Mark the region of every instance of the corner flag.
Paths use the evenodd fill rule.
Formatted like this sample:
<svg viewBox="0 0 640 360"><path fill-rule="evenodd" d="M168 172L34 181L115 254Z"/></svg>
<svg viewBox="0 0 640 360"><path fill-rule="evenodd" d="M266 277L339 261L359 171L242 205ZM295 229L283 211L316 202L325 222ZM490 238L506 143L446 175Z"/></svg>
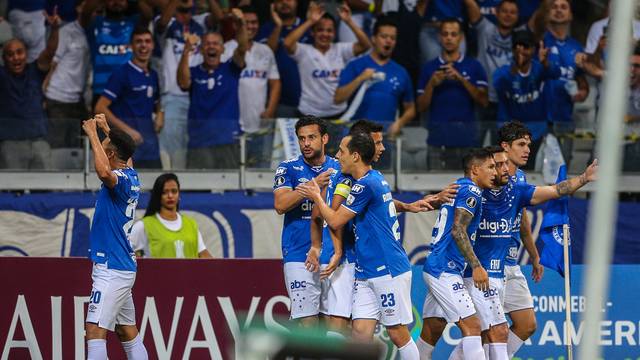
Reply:
<svg viewBox="0 0 640 360"><path fill-rule="evenodd" d="M565 277L565 268L563 243L565 238L564 234L565 228L568 233L569 227L568 204L568 199L565 195L565 197L548 202L544 216L540 233L540 237L543 241L544 245L540 258L540 263L545 266L558 272L561 276ZM566 179L566 165L562 165L559 170L556 184ZM569 257L568 264L571 264L570 252L569 248ZM569 234L566 237L570 246Z"/></svg>

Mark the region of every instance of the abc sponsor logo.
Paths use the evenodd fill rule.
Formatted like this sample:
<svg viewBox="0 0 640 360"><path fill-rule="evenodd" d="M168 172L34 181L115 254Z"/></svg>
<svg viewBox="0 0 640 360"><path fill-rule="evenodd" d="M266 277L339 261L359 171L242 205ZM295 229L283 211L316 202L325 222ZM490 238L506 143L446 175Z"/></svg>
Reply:
<svg viewBox="0 0 640 360"><path fill-rule="evenodd" d="M498 295L498 293L497 289L493 288L489 288L488 290L484 291L483 292L484 297L487 298L494 297Z"/></svg>
<svg viewBox="0 0 640 360"><path fill-rule="evenodd" d="M456 292L461 291L465 289L465 285L463 283L457 282L453 284L452 285L452 290Z"/></svg>
<svg viewBox="0 0 640 360"><path fill-rule="evenodd" d="M305 289L307 284L306 281L301 281L293 280L295 281L291 282L290 287L291 290L301 289Z"/></svg>

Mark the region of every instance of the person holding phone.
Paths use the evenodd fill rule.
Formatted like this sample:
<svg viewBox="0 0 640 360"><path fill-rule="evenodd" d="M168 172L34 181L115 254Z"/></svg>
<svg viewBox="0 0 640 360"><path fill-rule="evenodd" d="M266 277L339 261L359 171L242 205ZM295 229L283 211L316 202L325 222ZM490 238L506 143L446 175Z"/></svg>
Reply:
<svg viewBox="0 0 640 360"><path fill-rule="evenodd" d="M427 140L429 146L427 162L430 169L454 169L459 168L460 160L467 149L478 145L477 129L478 125L475 115L476 104L486 108L488 102L487 81L485 72L481 64L473 58L465 57L461 50L461 45L463 38L462 25L457 19L450 19L442 22L440 29L440 41L443 49L441 55L425 64L418 82L417 101L418 110L429 114L428 128L429 134Z"/></svg>

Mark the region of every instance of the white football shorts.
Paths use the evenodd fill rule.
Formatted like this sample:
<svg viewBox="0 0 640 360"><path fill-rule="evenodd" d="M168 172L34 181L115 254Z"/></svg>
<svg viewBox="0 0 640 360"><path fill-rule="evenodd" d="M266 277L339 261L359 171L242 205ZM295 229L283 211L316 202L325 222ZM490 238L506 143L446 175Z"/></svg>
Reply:
<svg viewBox="0 0 640 360"><path fill-rule="evenodd" d="M100 264L94 263L92 273L93 284L87 314L86 322L95 324L102 328L112 331L114 331L116 325L135 325L135 310L131 290L134 284L137 272L108 269L106 264Z"/></svg>
<svg viewBox="0 0 640 360"><path fill-rule="evenodd" d="M440 318L444 318L447 322L454 323L462 319L468 318L476 313L475 307L461 276L457 274L442 273L438 279L423 271L423 278L429 290L423 308L423 318L428 318L433 317Z"/></svg>
<svg viewBox="0 0 640 360"><path fill-rule="evenodd" d="M394 277L388 274L383 276L365 280L357 279L355 281L352 314L353 320L360 319L369 319L378 320L383 326L407 325L413 322L412 306L411 299L411 270Z"/></svg>
<svg viewBox="0 0 640 360"><path fill-rule="evenodd" d="M288 262L284 264L284 274L287 291L291 301L290 316L291 319L297 319L312 316L317 316L319 313L321 289L319 276L319 272L311 272L306 269L304 262Z"/></svg>
<svg viewBox="0 0 640 360"><path fill-rule="evenodd" d="M474 282L472 278L465 278L464 283L471 297L476 309L481 322L481 327L482 331L490 329L490 327L501 324L506 323L506 319L502 304L502 298L504 287L504 278L495 278L489 277L489 290L483 292L474 286Z"/></svg>
<svg viewBox="0 0 640 360"><path fill-rule="evenodd" d="M505 274L504 298L503 307L506 314L515 311L533 308L533 300L528 285L526 277L523 274L519 265L513 266L505 266L504 270Z"/></svg>
<svg viewBox="0 0 640 360"><path fill-rule="evenodd" d="M355 263L344 262L327 278L321 281L321 290L320 313L327 315L347 318L351 317L353 298L355 275ZM322 265L321 270L325 269L328 265Z"/></svg>

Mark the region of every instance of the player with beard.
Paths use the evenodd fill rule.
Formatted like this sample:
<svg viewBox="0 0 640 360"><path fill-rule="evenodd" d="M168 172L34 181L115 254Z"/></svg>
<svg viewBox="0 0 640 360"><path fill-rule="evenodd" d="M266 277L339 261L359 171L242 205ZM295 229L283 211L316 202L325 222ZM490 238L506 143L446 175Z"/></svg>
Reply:
<svg viewBox="0 0 640 360"><path fill-rule="evenodd" d="M325 155L325 146L329 140L326 123L317 117L306 116L299 119L295 126L296 135L302 155L282 162L276 170L274 182L274 207L277 213L284 216L284 224L282 234L282 250L284 265L285 284L291 301L291 319L299 319L300 325L305 327L314 326L317 322L320 306L320 298L321 288L319 274L308 258L315 258L317 263L321 246L321 238L311 238L310 223L313 202L295 191L299 186L313 179L324 187L328 182L330 175L339 170L339 163L333 158Z"/></svg>
<svg viewBox="0 0 640 360"><path fill-rule="evenodd" d="M466 269L464 275L464 286L468 290L480 320L483 339L486 343L485 353L487 358L503 360L509 359L514 355L509 348L512 344L505 314L507 305L505 297L522 294L512 283L508 290L505 284L506 271L505 261L513 244L512 236L519 223L520 212L528 205L537 205L566 195L570 195L589 182L595 180L597 171L597 162L592 163L583 174L555 185L537 187L518 180L510 175L511 165L507 151L501 147L495 146L487 149L493 156L498 174L491 189L485 189L482 194L482 216L479 224L473 249L481 266L486 269L489 277L489 287L481 290L475 287L471 269ZM425 323L418 346L424 359L430 359L433 348L441 336L447 322L446 313L441 309L426 301L423 312ZM466 359L463 344L459 344L448 359L455 360ZM526 279L522 276L526 288Z"/></svg>

